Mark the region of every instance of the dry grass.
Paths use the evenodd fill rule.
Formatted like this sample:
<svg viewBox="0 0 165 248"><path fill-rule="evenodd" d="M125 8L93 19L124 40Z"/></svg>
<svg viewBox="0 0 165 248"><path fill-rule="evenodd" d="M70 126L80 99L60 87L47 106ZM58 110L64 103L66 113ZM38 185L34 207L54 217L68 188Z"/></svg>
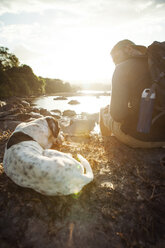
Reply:
<svg viewBox="0 0 165 248"><path fill-rule="evenodd" d="M164 164L159 162L163 160L164 153L164 149L152 149L148 150L132 149L120 143L113 137L103 141L98 135L89 137L86 141L80 142L65 140L63 145L53 148L65 152L70 152L75 158L78 152L90 161L94 174L94 181L88 185L77 195L57 197L50 197L39 194L29 189L22 188L13 183L1 169L0 178L0 237L1 247L21 247L50 248L77 247L82 248L86 247L105 248L127 247L134 248L165 248L165 215L164 211L165 207L164 189L165 185L164 181L165 169ZM3 141L7 140L9 133L4 133Z"/></svg>

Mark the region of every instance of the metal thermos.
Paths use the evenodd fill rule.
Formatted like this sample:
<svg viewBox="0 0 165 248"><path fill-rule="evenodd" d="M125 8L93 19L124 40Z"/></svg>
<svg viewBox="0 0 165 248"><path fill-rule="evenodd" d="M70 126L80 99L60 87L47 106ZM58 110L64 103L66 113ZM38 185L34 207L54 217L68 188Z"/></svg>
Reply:
<svg viewBox="0 0 165 248"><path fill-rule="evenodd" d="M151 124L152 120L152 116L154 104L156 96L155 91L151 91L151 89L149 88L145 89L144 90L142 93L140 105L139 118L138 120L137 131L143 133L149 133L150 131Z"/></svg>

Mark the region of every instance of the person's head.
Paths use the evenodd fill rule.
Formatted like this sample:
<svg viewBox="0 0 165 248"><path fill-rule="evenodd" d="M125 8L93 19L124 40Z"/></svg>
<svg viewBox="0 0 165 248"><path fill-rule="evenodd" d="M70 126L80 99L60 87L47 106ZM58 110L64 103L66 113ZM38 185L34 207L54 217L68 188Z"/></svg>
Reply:
<svg viewBox="0 0 165 248"><path fill-rule="evenodd" d="M120 41L112 48L112 49L110 53L115 64L118 64L125 60L128 56L127 51L132 45L135 45L135 43L127 39L125 39Z"/></svg>

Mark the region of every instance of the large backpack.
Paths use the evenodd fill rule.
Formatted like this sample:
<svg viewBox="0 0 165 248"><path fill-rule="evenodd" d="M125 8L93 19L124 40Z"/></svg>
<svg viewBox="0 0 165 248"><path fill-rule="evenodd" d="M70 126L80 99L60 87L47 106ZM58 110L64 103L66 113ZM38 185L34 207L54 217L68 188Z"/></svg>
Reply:
<svg viewBox="0 0 165 248"><path fill-rule="evenodd" d="M147 89L144 89L141 100L139 112L139 117L137 126L137 130L138 132L149 133L151 125L155 123L160 117L165 115L165 42L160 42L154 41L149 47L148 45L147 51L148 65L150 74L151 82L151 87ZM153 110L154 110L155 114L153 118ZM156 95L156 100L155 98Z"/></svg>
<svg viewBox="0 0 165 248"><path fill-rule="evenodd" d="M156 103L155 108L158 108L156 109L164 112L165 110L165 42L159 42L155 41L149 46L148 47L147 51L148 55L148 61L149 69L151 77L152 88L155 89L156 93Z"/></svg>

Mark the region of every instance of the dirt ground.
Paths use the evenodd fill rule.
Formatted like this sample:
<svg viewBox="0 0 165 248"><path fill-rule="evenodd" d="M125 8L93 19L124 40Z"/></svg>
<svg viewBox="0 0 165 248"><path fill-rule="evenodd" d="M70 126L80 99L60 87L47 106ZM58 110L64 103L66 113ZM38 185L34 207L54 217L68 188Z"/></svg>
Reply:
<svg viewBox="0 0 165 248"><path fill-rule="evenodd" d="M82 154L91 164L94 174L94 181L85 187L80 194L60 197L50 197L42 195L30 189L22 188L13 183L4 173L2 162L4 145L7 140L9 133L5 132L0 139L0 150L1 148L0 163L0 248L65 248L69 247L80 248L121 248L125 247L136 248L165 248L165 183L164 179L165 175L165 149L132 149L120 143L113 137L104 140L98 135L93 135L88 139L84 139L84 141L71 141L65 140L62 145L54 148L64 152L68 152L74 155L78 153Z"/></svg>

